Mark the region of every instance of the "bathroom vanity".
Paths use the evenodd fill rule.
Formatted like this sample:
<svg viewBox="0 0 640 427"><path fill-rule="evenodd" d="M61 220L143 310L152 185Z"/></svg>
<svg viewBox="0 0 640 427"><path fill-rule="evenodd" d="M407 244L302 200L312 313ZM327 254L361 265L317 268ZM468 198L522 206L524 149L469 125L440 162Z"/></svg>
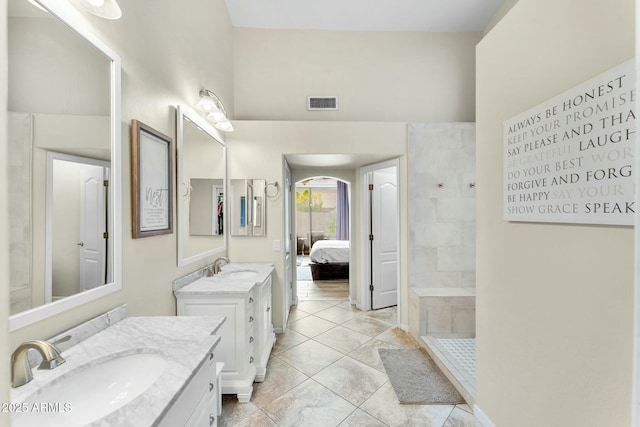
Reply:
<svg viewBox="0 0 640 427"><path fill-rule="evenodd" d="M37 370L37 363L33 370L34 377L31 382L11 390L11 405L22 410L13 411L12 427L40 425L59 426L79 425L158 426L217 426L220 391L216 383L216 365L220 336L216 335L225 321L224 317L187 317L163 316L159 317L124 317L103 327L95 319L51 339L64 342L58 346L66 362L51 370ZM59 401L59 406L45 411L33 410Z"/></svg>
<svg viewBox="0 0 640 427"><path fill-rule="evenodd" d="M224 363L221 380L222 394L236 394L240 402L249 402L252 394L254 381L260 382L264 380L269 356L275 341L272 319L271 292L273 265L266 263L230 263L222 268L220 273L210 277L204 277L174 291L177 299L177 316L225 316L227 320L220 330L221 342L216 353L220 361Z"/></svg>

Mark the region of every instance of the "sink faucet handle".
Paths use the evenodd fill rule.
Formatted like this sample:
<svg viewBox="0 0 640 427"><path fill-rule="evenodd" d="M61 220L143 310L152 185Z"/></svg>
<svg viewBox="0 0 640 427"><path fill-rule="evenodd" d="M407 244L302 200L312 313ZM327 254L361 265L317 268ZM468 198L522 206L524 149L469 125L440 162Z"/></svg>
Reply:
<svg viewBox="0 0 640 427"><path fill-rule="evenodd" d="M57 346L62 343L69 341L72 337L69 333L68 335L62 337L56 340L51 342L51 345L55 346L53 347Z"/></svg>

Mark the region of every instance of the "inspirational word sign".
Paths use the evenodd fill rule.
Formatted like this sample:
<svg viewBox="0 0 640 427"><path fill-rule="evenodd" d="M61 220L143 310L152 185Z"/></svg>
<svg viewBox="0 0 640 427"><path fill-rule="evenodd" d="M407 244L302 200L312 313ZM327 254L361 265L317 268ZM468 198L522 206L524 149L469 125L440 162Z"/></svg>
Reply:
<svg viewBox="0 0 640 427"><path fill-rule="evenodd" d="M636 97L634 61L629 61L504 122L504 220L511 221L550 222L573 223L633 225L636 206L633 168L636 138L636 117L634 107Z"/></svg>

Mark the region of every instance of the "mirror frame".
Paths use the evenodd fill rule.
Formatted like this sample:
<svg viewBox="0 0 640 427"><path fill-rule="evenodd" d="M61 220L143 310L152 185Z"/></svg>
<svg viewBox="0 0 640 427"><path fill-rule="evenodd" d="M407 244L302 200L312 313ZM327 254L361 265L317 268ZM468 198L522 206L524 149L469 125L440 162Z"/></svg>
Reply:
<svg viewBox="0 0 640 427"><path fill-rule="evenodd" d="M111 184L109 188L112 218L113 246L113 281L97 288L70 296L55 302L50 303L13 315L9 317L9 330L13 331L67 311L121 290L123 285L122 250L122 174L121 141L122 137L121 122L121 58L95 35L92 28L82 15L70 3L57 0L35 0L56 18L104 54L111 62L111 71L110 75L111 113L110 123L111 135Z"/></svg>
<svg viewBox="0 0 640 427"><path fill-rule="evenodd" d="M223 229L223 244L222 246L187 257L185 257L184 250L184 238L188 235L188 231L183 228L183 216L184 214L183 203L180 193L183 180L183 158L184 136L184 121L186 118L213 139L212 143L219 143L222 147L224 159L223 184L223 190L226 197L227 190L226 177L227 169L226 144L220 136L219 132L194 110L188 106L178 105L176 108L176 162L176 203L177 213L176 217L177 225L177 262L178 266L184 266L207 257L225 254L227 249L228 234L228 216L226 202L224 209L225 209Z"/></svg>

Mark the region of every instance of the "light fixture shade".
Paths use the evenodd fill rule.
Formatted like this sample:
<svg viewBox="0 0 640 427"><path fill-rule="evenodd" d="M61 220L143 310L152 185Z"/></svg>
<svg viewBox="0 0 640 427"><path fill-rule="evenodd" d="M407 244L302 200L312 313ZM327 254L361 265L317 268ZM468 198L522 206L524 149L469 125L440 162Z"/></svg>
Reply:
<svg viewBox="0 0 640 427"><path fill-rule="evenodd" d="M199 94L199 98L196 104L196 108L205 114L207 119L214 124L217 129L227 132L230 132L234 130L232 125L227 116L226 111L220 99L212 92L206 89L202 89Z"/></svg>
<svg viewBox="0 0 640 427"><path fill-rule="evenodd" d="M207 113L214 111L219 111L214 98L208 95L201 95L196 105L197 109Z"/></svg>
<svg viewBox="0 0 640 427"><path fill-rule="evenodd" d="M215 123L221 122L226 120L228 121L225 115L220 110L216 109L207 114L207 119Z"/></svg>
<svg viewBox="0 0 640 427"><path fill-rule="evenodd" d="M226 132L232 132L234 129L231 123L228 119L223 120L225 121L219 121L221 122L214 123L214 128L215 127L220 130Z"/></svg>
<svg viewBox="0 0 640 427"><path fill-rule="evenodd" d="M75 4L89 12L102 18L115 20L120 18L122 16L122 12L116 0L70 0Z"/></svg>

